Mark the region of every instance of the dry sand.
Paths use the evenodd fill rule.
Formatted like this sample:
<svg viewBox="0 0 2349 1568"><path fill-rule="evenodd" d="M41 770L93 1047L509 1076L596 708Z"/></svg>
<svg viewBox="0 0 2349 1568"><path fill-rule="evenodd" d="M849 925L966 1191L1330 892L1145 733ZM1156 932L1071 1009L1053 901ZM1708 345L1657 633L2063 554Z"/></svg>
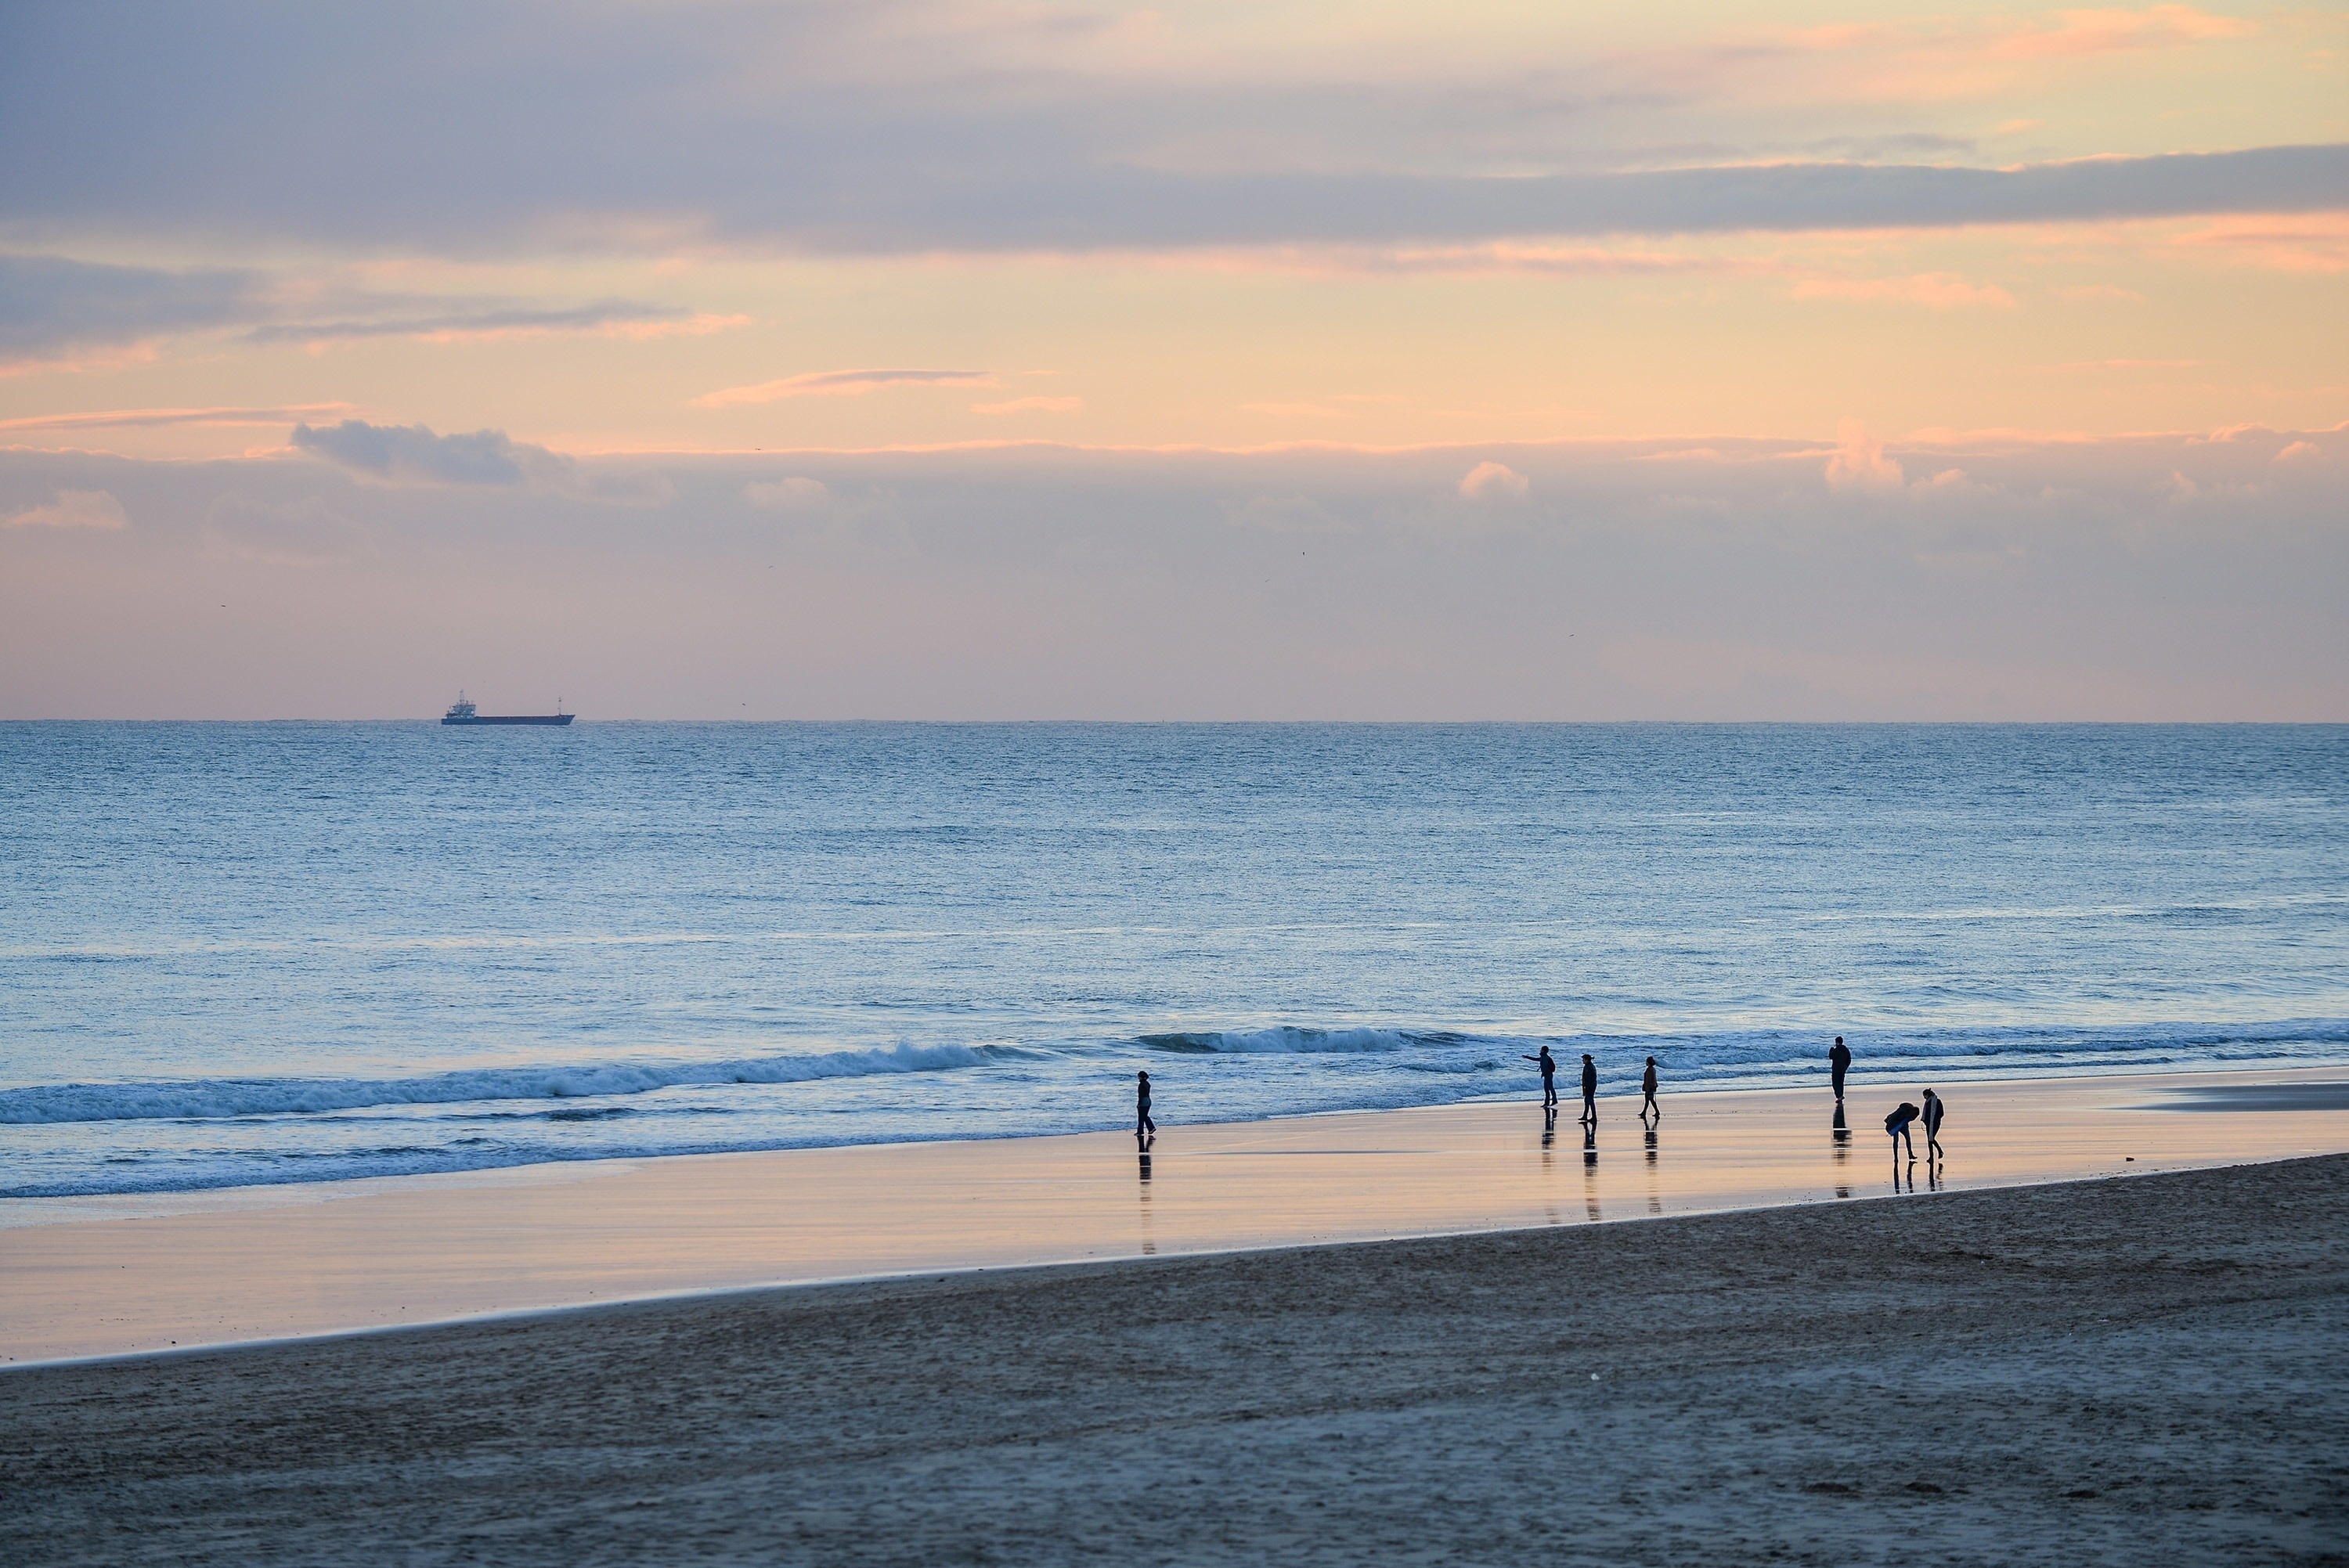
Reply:
<svg viewBox="0 0 2349 1568"><path fill-rule="evenodd" d="M11 1563L1330 1562L2349 1563L2349 1155L2261 1166L1594 1226L749 1293L312 1342L0 1373L0 1534Z"/></svg>

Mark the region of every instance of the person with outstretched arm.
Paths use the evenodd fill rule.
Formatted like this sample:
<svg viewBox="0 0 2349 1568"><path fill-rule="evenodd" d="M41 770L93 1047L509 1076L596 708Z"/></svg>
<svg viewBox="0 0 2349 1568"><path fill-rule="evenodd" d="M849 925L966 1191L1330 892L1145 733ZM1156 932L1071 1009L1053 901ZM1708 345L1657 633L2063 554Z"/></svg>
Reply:
<svg viewBox="0 0 2349 1568"><path fill-rule="evenodd" d="M1545 1109L1554 1109L1557 1102L1554 1078L1557 1065L1547 1045L1540 1046L1538 1055L1521 1058L1537 1063L1540 1072L1543 1085Z"/></svg>
<svg viewBox="0 0 2349 1568"><path fill-rule="evenodd" d="M1661 1113L1656 1099L1659 1081L1657 1059L1651 1055L1646 1059L1642 1086L1644 1099L1640 1115L1643 1121L1652 1116L1660 1122Z"/></svg>
<svg viewBox="0 0 2349 1568"><path fill-rule="evenodd" d="M1913 1140L1910 1136L1910 1125L1920 1116L1920 1108L1915 1104L1904 1101L1885 1120L1886 1129L1892 1140L1896 1159L1902 1145L1906 1143L1909 1159L1913 1161L1915 1158Z"/></svg>
<svg viewBox="0 0 2349 1568"><path fill-rule="evenodd" d="M1154 1139L1155 1126L1151 1115L1151 1085L1147 1070L1140 1070L1137 1076L1137 1113L1136 1133L1138 1144L1148 1139Z"/></svg>
<svg viewBox="0 0 2349 1568"><path fill-rule="evenodd" d="M1942 1122L1945 1109L1943 1100L1929 1088L1923 1093L1922 1123L1928 1136L1928 1158L1939 1156L1943 1153L1938 1139L1938 1132Z"/></svg>
<svg viewBox="0 0 2349 1568"><path fill-rule="evenodd" d="M1845 1097L1845 1080L1847 1072L1852 1059L1851 1054L1846 1047L1842 1037L1837 1036L1828 1056L1834 1097L1839 1103Z"/></svg>
<svg viewBox="0 0 2349 1568"><path fill-rule="evenodd" d="M1582 1055L1581 1088L1584 1109L1581 1119L1585 1122L1595 1126L1596 1119L1595 1099L1598 1081L1598 1075L1592 1057L1588 1053Z"/></svg>

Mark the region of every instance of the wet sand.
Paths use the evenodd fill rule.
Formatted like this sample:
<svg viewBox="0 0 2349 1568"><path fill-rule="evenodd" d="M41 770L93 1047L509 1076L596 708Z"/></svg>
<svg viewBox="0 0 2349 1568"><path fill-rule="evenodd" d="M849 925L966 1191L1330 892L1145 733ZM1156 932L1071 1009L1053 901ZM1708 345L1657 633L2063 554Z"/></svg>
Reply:
<svg viewBox="0 0 2349 1568"><path fill-rule="evenodd" d="M2349 1544L2349 1156L2184 1173L1604 1225L746 1293L332 1339L0 1373L0 1533L13 1563L1072 1563L1641 1562L2344 1563Z"/></svg>
<svg viewBox="0 0 2349 1568"><path fill-rule="evenodd" d="M0 1204L0 1360L21 1362L289 1336L761 1284L1547 1226L1889 1195L1909 1185L1961 1190L2349 1150L2349 1071L2341 1068L1941 1083L1951 1109L1945 1161L1896 1162L1880 1125L1884 1111L1922 1086L1852 1085L1845 1140L1835 1138L1832 1097L1820 1088L1666 1095L1661 1126L1643 1130L1632 1099L1607 1099L1588 1146L1569 1100L1547 1141L1537 1105L1485 1104L1165 1130L1144 1172L1130 1136L1112 1134L598 1162L140 1199L29 1200Z"/></svg>

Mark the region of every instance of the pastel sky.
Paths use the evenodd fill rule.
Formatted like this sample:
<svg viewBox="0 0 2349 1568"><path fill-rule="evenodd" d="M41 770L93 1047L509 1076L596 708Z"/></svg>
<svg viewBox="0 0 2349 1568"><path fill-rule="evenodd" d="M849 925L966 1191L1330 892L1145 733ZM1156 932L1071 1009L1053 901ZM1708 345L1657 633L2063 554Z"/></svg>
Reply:
<svg viewBox="0 0 2349 1568"><path fill-rule="evenodd" d="M429 717L464 686L492 708L567 704L592 717L1875 718L2349 718L2349 11L2294 7L1702 5L890 3L21 5L0 19L0 717Z"/></svg>

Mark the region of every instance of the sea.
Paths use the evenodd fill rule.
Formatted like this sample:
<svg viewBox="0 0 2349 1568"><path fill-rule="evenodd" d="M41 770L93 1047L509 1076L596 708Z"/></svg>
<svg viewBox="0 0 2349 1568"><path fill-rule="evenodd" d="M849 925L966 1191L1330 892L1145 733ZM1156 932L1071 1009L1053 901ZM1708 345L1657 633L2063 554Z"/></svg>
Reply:
<svg viewBox="0 0 2349 1568"><path fill-rule="evenodd" d="M1665 1091L1821 1082L1835 1034L1856 1052L1855 1081L1913 1088L1993 1077L2349 1061L2349 727L1001 725L595 723L562 728L449 728L429 723L0 724L0 1197L143 1193L710 1151L1043 1134L1130 1125L1134 1073L1149 1070L1163 1126L1537 1095L1531 1053L1591 1054L1610 1093L1657 1057Z"/></svg>

